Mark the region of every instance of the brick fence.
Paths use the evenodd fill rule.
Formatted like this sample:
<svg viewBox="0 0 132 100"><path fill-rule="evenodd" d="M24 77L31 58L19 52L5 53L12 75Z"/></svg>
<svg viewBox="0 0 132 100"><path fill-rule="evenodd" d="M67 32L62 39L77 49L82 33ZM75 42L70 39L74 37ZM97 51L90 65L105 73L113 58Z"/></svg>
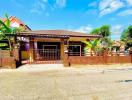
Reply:
<svg viewBox="0 0 132 100"><path fill-rule="evenodd" d="M11 57L10 52L9 50L0 50L0 68L16 68L16 61L14 57Z"/></svg>
<svg viewBox="0 0 132 100"><path fill-rule="evenodd" d="M132 53L128 54L130 55L119 56L121 55L107 56L109 55L97 56L69 56L68 62L70 63L68 64L104 64L119 63L132 63Z"/></svg>
<svg viewBox="0 0 132 100"><path fill-rule="evenodd" d="M102 55L98 56L96 55L92 56L88 56L84 55L80 56L75 55L73 56L67 56L66 62L68 66L70 63L71 65L74 64L103 64L118 63L132 63L132 52L129 53L131 54L123 55L124 56L120 55L113 55L109 56L105 54L101 56ZM12 58L9 50L0 50L0 68L4 67L15 68L16 68L18 63L21 61L18 50L14 50L13 55L13 56ZM64 64L65 66L65 62L63 62Z"/></svg>
<svg viewBox="0 0 132 100"><path fill-rule="evenodd" d="M16 68L16 60L15 62L14 57L9 57L11 58L0 58L0 67L3 68L12 68L12 69Z"/></svg>

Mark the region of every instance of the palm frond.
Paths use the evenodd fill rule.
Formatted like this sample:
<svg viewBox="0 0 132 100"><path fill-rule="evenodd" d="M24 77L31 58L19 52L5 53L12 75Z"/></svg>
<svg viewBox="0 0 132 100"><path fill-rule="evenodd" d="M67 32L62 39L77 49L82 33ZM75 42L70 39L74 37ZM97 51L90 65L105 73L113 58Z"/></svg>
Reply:
<svg viewBox="0 0 132 100"><path fill-rule="evenodd" d="M0 24L2 27L4 32L2 33L11 33L11 31L9 27L7 27L5 23L0 20Z"/></svg>
<svg viewBox="0 0 132 100"><path fill-rule="evenodd" d="M86 44L86 45L91 47L92 46L92 42L90 41L84 41L82 42Z"/></svg>
<svg viewBox="0 0 132 100"><path fill-rule="evenodd" d="M5 24L7 27L10 27L10 20L7 14L5 14L6 19Z"/></svg>

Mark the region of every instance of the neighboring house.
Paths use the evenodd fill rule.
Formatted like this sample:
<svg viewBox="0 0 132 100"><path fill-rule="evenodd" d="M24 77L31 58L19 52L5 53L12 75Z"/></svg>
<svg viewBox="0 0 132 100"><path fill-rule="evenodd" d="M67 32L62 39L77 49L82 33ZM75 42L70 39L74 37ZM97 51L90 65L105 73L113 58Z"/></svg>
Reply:
<svg viewBox="0 0 132 100"><path fill-rule="evenodd" d="M13 16L12 15L9 19L11 23L11 27L13 27L20 28L21 27L25 29L23 30L30 31L32 30L24 23L19 19L17 17ZM6 18L1 18L1 19L4 23L6 20Z"/></svg>
<svg viewBox="0 0 132 100"><path fill-rule="evenodd" d="M125 51L125 43L123 41L115 40L112 42L112 47L113 47L115 51Z"/></svg>

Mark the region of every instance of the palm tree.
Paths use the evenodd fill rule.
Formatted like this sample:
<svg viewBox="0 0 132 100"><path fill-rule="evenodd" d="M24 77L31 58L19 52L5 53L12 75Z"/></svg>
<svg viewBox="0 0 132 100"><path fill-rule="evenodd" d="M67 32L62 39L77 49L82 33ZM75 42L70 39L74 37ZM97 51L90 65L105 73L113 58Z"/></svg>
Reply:
<svg viewBox="0 0 132 100"><path fill-rule="evenodd" d="M85 53L86 52L90 49L90 53L92 57L94 52L95 55L95 51L99 48L100 40L98 39L96 39L92 41L84 41L82 42L86 44L86 45L84 49Z"/></svg>
<svg viewBox="0 0 132 100"><path fill-rule="evenodd" d="M103 36L102 37L100 40L100 42L104 48L108 48L111 47L112 43L110 37L111 33L110 30L110 26L108 25L104 25L99 28L96 28L91 31L90 34L95 34Z"/></svg>
<svg viewBox="0 0 132 100"><path fill-rule="evenodd" d="M100 35L102 35L102 37L109 37L111 34L110 30L110 26L108 25L103 25L100 29Z"/></svg>

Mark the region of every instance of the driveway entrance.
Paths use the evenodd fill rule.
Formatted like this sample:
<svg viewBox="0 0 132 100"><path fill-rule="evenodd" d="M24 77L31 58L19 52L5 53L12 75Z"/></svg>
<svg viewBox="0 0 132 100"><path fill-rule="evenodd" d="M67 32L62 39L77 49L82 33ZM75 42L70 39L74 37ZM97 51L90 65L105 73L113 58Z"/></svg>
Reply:
<svg viewBox="0 0 132 100"><path fill-rule="evenodd" d="M18 68L17 69L17 70L24 71L30 71L28 72L33 71L40 71L53 70L60 70L66 68L62 65L64 64L26 64L24 65L23 65Z"/></svg>

